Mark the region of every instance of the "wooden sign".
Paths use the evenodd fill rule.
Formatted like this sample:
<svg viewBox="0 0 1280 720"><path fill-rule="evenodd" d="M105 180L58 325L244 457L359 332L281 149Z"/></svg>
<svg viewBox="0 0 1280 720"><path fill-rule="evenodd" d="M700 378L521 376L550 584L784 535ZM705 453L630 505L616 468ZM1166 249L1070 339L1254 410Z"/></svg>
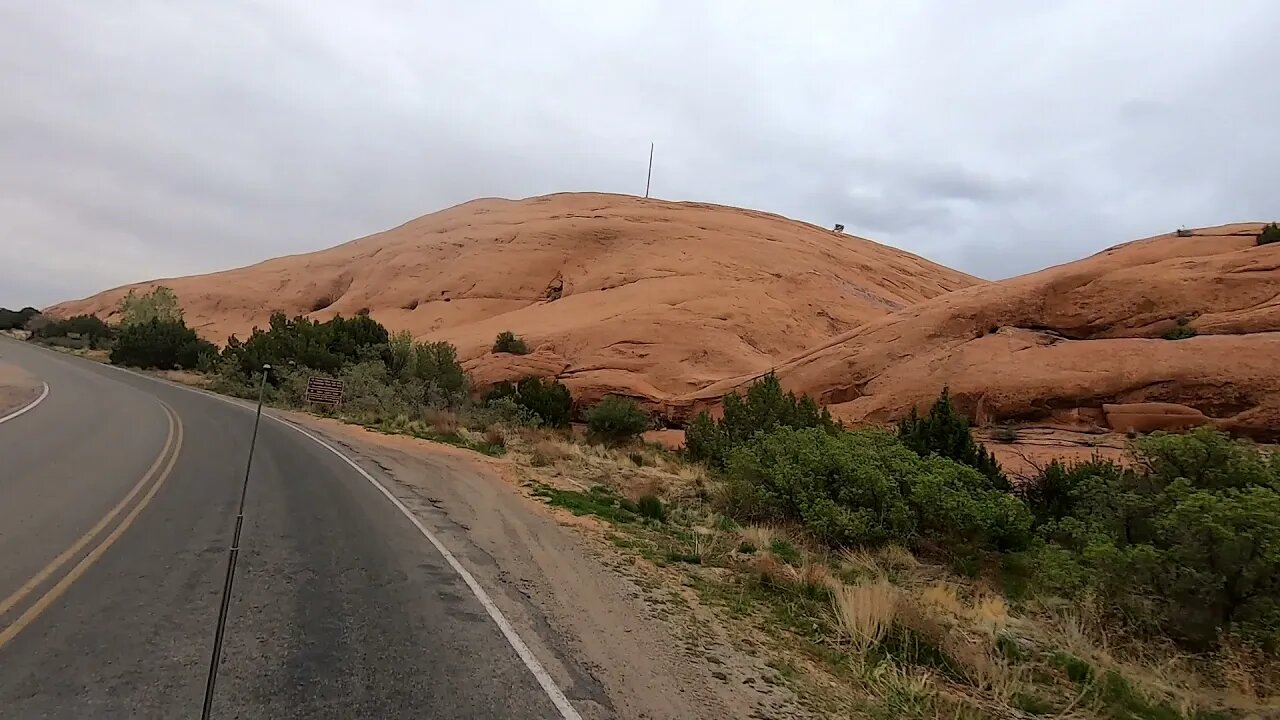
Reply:
<svg viewBox="0 0 1280 720"><path fill-rule="evenodd" d="M343 381L319 377L310 377L307 382L305 396L306 402L337 405L341 402L344 389Z"/></svg>

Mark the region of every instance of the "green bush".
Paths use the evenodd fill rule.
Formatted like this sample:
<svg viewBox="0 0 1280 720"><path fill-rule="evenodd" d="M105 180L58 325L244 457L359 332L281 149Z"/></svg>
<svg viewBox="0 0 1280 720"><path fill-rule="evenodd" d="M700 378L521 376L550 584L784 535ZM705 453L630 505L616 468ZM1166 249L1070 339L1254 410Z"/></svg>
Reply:
<svg viewBox="0 0 1280 720"><path fill-rule="evenodd" d="M495 424L516 428L521 427L539 428L543 423L542 418L532 411L518 403L513 396L505 396L495 398L470 410L468 426L480 431Z"/></svg>
<svg viewBox="0 0 1280 720"><path fill-rule="evenodd" d="M0 308L0 330L24 329L30 319L39 315L39 311L32 307L26 307L16 311L5 308Z"/></svg>
<svg viewBox="0 0 1280 720"><path fill-rule="evenodd" d="M1025 491L1036 520L1040 545L1030 554L1035 583L1041 588L1070 598L1089 591L1101 598L1114 613L1139 628L1166 635L1194 648L1205 648L1226 632L1275 650L1280 643L1280 463L1210 427L1179 435L1155 433L1134 442L1135 467L1126 469L1100 460L1070 468L1053 464Z"/></svg>
<svg viewBox="0 0 1280 720"><path fill-rule="evenodd" d="M112 337L112 329L103 321L95 315L85 314L74 316L60 320L51 320L39 326L33 333L33 338L42 339L72 337L84 339L90 347L99 347Z"/></svg>
<svg viewBox="0 0 1280 720"><path fill-rule="evenodd" d="M159 369L193 369L208 361L208 357L217 355L217 347L201 338L181 321L164 321L153 319L145 322L122 327L111 349L110 360L112 364Z"/></svg>
<svg viewBox="0 0 1280 720"><path fill-rule="evenodd" d="M1255 243L1260 246L1280 241L1280 225L1274 222L1264 226Z"/></svg>
<svg viewBox="0 0 1280 720"><path fill-rule="evenodd" d="M1162 338L1166 340L1178 340L1191 338L1197 335L1197 331L1189 326L1189 319L1184 316L1177 318L1175 326L1171 328L1162 335Z"/></svg>
<svg viewBox="0 0 1280 720"><path fill-rule="evenodd" d="M586 412L586 421L589 432L596 437L610 443L621 443L636 438L650 427L650 419L635 401L629 398L608 395Z"/></svg>
<svg viewBox="0 0 1280 720"><path fill-rule="evenodd" d="M723 468L734 449L748 442L759 433L767 432L780 427L795 428L818 428L828 433L837 433L840 427L825 409L819 407L811 398L784 391L772 371L751 384L743 397L735 392L722 397L723 415L715 421L707 411L701 412L686 429L685 448L691 458L705 462L715 468Z"/></svg>
<svg viewBox="0 0 1280 720"><path fill-rule="evenodd" d="M939 397L925 417L920 417L913 406L909 416L898 423L897 430L899 439L910 448L922 456L936 454L976 469L1002 489L1008 490L1010 486L993 455L974 440L968 419L958 412L950 398L949 389L944 387Z"/></svg>
<svg viewBox="0 0 1280 720"><path fill-rule="evenodd" d="M950 551L1021 547L1028 539L1033 518L1019 499L993 486L992 482L971 468L937 456L920 457L890 434L877 430L831 433L819 428L779 428L757 437L732 452L726 471L725 512L742 521L799 522L820 539L833 546L927 545Z"/></svg>
<svg viewBox="0 0 1280 720"><path fill-rule="evenodd" d="M284 366L290 363L331 374L339 371L343 365L370 360L376 357L388 346L389 334L384 327L368 316L359 316L348 319L338 316L326 322L318 322L303 316L288 318L283 312L272 313L267 330L255 327L247 340L243 341L232 335L223 352L224 356L235 361L241 372L247 376L259 371L263 365Z"/></svg>
<svg viewBox="0 0 1280 720"><path fill-rule="evenodd" d="M519 355L523 355L529 352L528 348L524 340L509 330L501 332L496 338L492 350L493 353L506 353Z"/></svg>
<svg viewBox="0 0 1280 720"><path fill-rule="evenodd" d="M120 323L122 327L148 323L153 320L171 324L183 322L184 315L175 293L167 287L159 286L148 293L139 296L133 288L120 302Z"/></svg>
<svg viewBox="0 0 1280 720"><path fill-rule="evenodd" d="M638 512L641 516L650 518L659 522L664 522L666 518L666 509L661 499L651 494L647 494L640 497L637 503Z"/></svg>
<svg viewBox="0 0 1280 720"><path fill-rule="evenodd" d="M504 382L496 384L485 396L485 402L489 404L504 398L509 398L539 417L543 425L556 428L568 427L571 419L572 398L567 387L553 379L544 380L530 377L521 380L515 384Z"/></svg>

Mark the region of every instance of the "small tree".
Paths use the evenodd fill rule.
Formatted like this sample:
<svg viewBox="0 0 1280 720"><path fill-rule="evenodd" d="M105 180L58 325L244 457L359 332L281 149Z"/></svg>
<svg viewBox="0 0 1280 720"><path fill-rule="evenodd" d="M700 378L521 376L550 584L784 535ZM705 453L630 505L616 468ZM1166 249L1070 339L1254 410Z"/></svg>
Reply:
<svg viewBox="0 0 1280 720"><path fill-rule="evenodd" d="M592 435L612 444L618 444L634 439L650 427L649 417L633 399L612 395L608 395L588 411L586 417L588 429Z"/></svg>
<svg viewBox="0 0 1280 720"><path fill-rule="evenodd" d="M908 417L899 422L897 429L899 440L922 457L934 454L957 461L977 470L992 481L994 487L1008 489L1009 485L993 455L973 439L969 421L957 411L949 396L949 389L945 387L927 416L921 418L914 407Z"/></svg>
<svg viewBox="0 0 1280 720"><path fill-rule="evenodd" d="M20 310L15 311L4 308L0 308L0 330L19 329L24 329L30 319L40 314L38 310L32 307L25 307Z"/></svg>
<svg viewBox="0 0 1280 720"><path fill-rule="evenodd" d="M180 321L175 322L152 319L146 322L126 326L121 329L112 348L110 358L111 364L160 369L193 369L217 355L217 347L199 338L196 333Z"/></svg>
<svg viewBox="0 0 1280 720"><path fill-rule="evenodd" d="M1274 243L1280 240L1280 225L1274 222L1264 226L1256 242L1258 246Z"/></svg>
<svg viewBox="0 0 1280 720"><path fill-rule="evenodd" d="M539 417L544 425L552 427L568 427L571 417L572 397L567 387L553 379L544 380L532 377L527 377L514 384L505 381L497 384L484 396L487 404L503 398L509 398Z"/></svg>
<svg viewBox="0 0 1280 720"><path fill-rule="evenodd" d="M1177 319L1175 326L1162 335L1163 339L1170 340L1177 340L1186 339L1197 335L1196 329L1189 327L1189 318L1182 316Z"/></svg>
<svg viewBox="0 0 1280 720"><path fill-rule="evenodd" d="M145 323L154 320L166 323L182 322L184 315L176 295L170 288L159 286L148 293L139 296L132 288L120 303L119 310L121 317L121 327Z"/></svg>
<svg viewBox="0 0 1280 720"><path fill-rule="evenodd" d="M38 339L75 336L83 339L89 347L98 347L111 337L112 329L103 321L95 315L86 314L73 316L62 320L54 320L37 325L32 335Z"/></svg>
<svg viewBox="0 0 1280 720"><path fill-rule="evenodd" d="M717 468L723 468L732 449L745 443L757 434L780 427L801 428L820 428L828 432L836 432L840 427L824 408L820 408L812 398L784 391L775 374L771 372L749 385L744 396L733 392L722 397L723 417L719 420L713 420L708 412L700 413L686 430L686 450L693 459L702 460Z"/></svg>
<svg viewBox="0 0 1280 720"><path fill-rule="evenodd" d="M519 355L523 355L528 353L528 348L523 338L517 336L511 331L507 330L500 333L496 338L492 350L493 353L503 353Z"/></svg>

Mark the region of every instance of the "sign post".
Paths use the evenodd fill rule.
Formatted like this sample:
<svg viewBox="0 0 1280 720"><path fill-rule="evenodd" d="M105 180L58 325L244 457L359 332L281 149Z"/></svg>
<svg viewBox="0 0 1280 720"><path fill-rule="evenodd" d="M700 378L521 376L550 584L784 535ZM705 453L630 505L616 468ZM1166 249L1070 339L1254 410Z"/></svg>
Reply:
<svg viewBox="0 0 1280 720"><path fill-rule="evenodd" d="M344 390L344 381L320 377L310 377L307 382L305 394L305 398L308 403L323 404L328 404L336 408L341 402Z"/></svg>

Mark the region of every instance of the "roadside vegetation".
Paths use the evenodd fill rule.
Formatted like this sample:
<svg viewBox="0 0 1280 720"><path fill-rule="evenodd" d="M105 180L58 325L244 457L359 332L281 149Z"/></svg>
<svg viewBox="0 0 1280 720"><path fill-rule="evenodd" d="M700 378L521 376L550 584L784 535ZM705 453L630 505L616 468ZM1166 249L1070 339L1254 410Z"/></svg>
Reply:
<svg viewBox="0 0 1280 720"><path fill-rule="evenodd" d="M1280 226L1275 221L1264 226L1256 242L1257 245L1265 245L1280 241Z"/></svg>
<svg viewBox="0 0 1280 720"><path fill-rule="evenodd" d="M647 447L640 462L608 448L585 449L550 437L519 444L514 452L529 455L535 495L574 514L599 516L613 545L672 586L693 587L699 600L747 627L742 642L757 647L763 639L777 659L778 681L792 684L823 713L852 712L882 718L986 717L1220 718L1265 716L1280 707L1280 613L1280 461L1212 429L1138 438L1127 466L1098 461L1072 466L1053 464L1020 488L1011 487L990 456L966 443L969 426L945 392L927 414L906 419L894 433L876 429L842 430L766 376L739 397L727 396L725 418L700 417L690 429L686 456ZM642 501L661 509L660 519L640 511ZM935 448L922 447L918 438L940 438Z"/></svg>
<svg viewBox="0 0 1280 720"><path fill-rule="evenodd" d="M400 433L511 458L533 496L572 515L597 518L600 535L667 604L702 607L736 631L743 644L771 656L775 682L791 686L821 714L856 714L873 718L1086 717L1165 720L1264 716L1280 706L1280 458L1211 428L1134 438L1128 463L1053 464L1015 486L973 436L967 419L945 389L927 413L913 413L892 429L844 428L810 398L786 392L772 373L723 399L721 414L701 413L688 424L684 451L669 451L638 440L652 421L633 399L610 396L591 407L577 407L564 384L534 377L497 385L477 397L451 345L391 332L366 315L320 321L278 314L244 340L232 337L220 352L186 327L175 299L160 290L126 299L119 328L76 318L76 335L111 344L111 361L141 367L194 369L201 385L231 395L255 398L263 364L271 364L265 399L275 406L301 409L308 376L343 379L346 391L341 406L310 409L384 432ZM585 438L573 433L570 421L586 422Z"/></svg>

